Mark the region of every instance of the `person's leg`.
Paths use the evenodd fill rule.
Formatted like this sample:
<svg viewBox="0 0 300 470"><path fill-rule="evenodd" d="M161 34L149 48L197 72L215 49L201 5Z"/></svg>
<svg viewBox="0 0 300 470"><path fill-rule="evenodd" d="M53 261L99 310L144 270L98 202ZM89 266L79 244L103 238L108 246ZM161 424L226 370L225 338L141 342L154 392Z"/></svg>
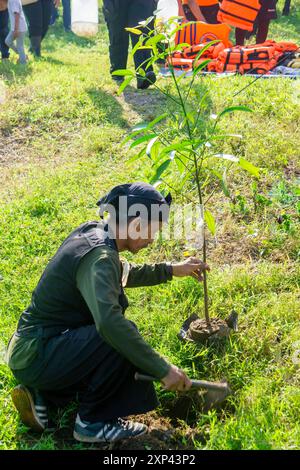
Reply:
<svg viewBox="0 0 300 470"><path fill-rule="evenodd" d="M7 46L11 49L16 53L18 54L18 49L17 49L13 35L13 31L10 31L5 40Z"/></svg>
<svg viewBox="0 0 300 470"><path fill-rule="evenodd" d="M56 7L55 7L54 3L52 3L51 10L51 15L50 24L49 24L50 26L54 25L59 16L58 8Z"/></svg>
<svg viewBox="0 0 300 470"><path fill-rule="evenodd" d="M127 13L129 0L103 0L103 11L109 34L109 40L110 70L111 73L116 70L121 69L126 69L127 64L129 41L129 34L125 29L127 25ZM112 77L116 79L118 77Z"/></svg>
<svg viewBox="0 0 300 470"><path fill-rule="evenodd" d="M158 404L153 385L148 383L134 381L134 373L137 369L101 338L94 325L67 331L63 334L46 340L42 340L38 358L25 370L12 372L23 385L36 389L51 403L58 406L62 406L79 394L80 407L79 412L80 418L88 422L104 421L135 414L144 413L155 408Z"/></svg>
<svg viewBox="0 0 300 470"><path fill-rule="evenodd" d="M47 33L50 23L51 18L52 0L41 0L42 10L42 40L43 40Z"/></svg>
<svg viewBox="0 0 300 470"><path fill-rule="evenodd" d="M285 0L284 7L282 13L282 15L287 16L289 15L290 11L291 0Z"/></svg>
<svg viewBox="0 0 300 470"><path fill-rule="evenodd" d="M153 0L132 0L129 5L128 16L128 27L136 27L139 22L143 21L152 16L155 9L155 5ZM151 57L151 49L145 49L143 50L139 50L134 54L134 58L135 68L137 69L141 66L145 69L148 61ZM142 33L146 36L150 31L154 29L154 24L152 21L145 29L141 29ZM131 34L132 47L135 47L140 37L140 36L135 34ZM154 70L150 66L147 70Z"/></svg>
<svg viewBox="0 0 300 470"><path fill-rule="evenodd" d="M24 47L25 33L19 33L19 35L16 40L16 45L19 56L19 63L21 64L25 64L27 63L27 59Z"/></svg>
<svg viewBox="0 0 300 470"><path fill-rule="evenodd" d="M245 42L246 31L236 27L235 32L236 45L242 46L246 43Z"/></svg>
<svg viewBox="0 0 300 470"><path fill-rule="evenodd" d="M144 69L146 73L146 77L140 76L138 74L137 87L141 89L145 89L147 88L156 81L156 77L153 71L153 65L147 66L150 58L151 58L151 49L143 49L135 51L134 58L135 68L138 72L139 67L140 68ZM136 27L140 22L152 17L155 9L155 2L152 0L132 0L129 5L128 22L128 27ZM154 29L154 21L151 21L145 29L141 29L143 35L146 37L149 32ZM134 48L139 40L140 36L131 33L131 39L132 47Z"/></svg>
<svg viewBox="0 0 300 470"><path fill-rule="evenodd" d="M71 9L70 0L62 0L63 10L63 23L65 31L71 31Z"/></svg>
<svg viewBox="0 0 300 470"><path fill-rule="evenodd" d="M260 44L266 41L267 39L269 28L270 20L268 19L260 19L257 26L256 43L259 44Z"/></svg>
<svg viewBox="0 0 300 470"><path fill-rule="evenodd" d="M38 2L27 5L24 5L23 8L28 24L29 34L31 45L30 51L38 58L41 54L41 50L42 28L42 5L41 0L36 1Z"/></svg>
<svg viewBox="0 0 300 470"><path fill-rule="evenodd" d="M6 43L5 40L9 32L8 21L8 10L3 10L5 11L0 11L0 44L1 58L4 59L8 59L9 57L9 48Z"/></svg>

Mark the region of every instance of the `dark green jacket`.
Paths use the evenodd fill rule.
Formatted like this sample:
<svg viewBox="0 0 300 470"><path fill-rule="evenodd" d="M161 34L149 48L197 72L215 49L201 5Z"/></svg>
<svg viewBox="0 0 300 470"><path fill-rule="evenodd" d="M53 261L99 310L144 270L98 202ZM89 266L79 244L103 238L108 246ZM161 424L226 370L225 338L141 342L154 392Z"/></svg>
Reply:
<svg viewBox="0 0 300 470"><path fill-rule="evenodd" d="M52 336L70 328L75 328L94 323L99 333L109 344L138 368L159 378L165 376L169 369L169 364L154 351L143 339L132 323L125 318L124 314L128 304L122 285L122 274L127 287L135 287L153 285L166 282L172 278L170 267L165 263L137 266L129 266L126 279L115 241L104 236L103 227L97 222L89 222L75 229L61 246L46 268L32 296L31 304L21 316L16 334L13 338L9 350L9 365L13 370L27 367L37 354L39 338Z"/></svg>

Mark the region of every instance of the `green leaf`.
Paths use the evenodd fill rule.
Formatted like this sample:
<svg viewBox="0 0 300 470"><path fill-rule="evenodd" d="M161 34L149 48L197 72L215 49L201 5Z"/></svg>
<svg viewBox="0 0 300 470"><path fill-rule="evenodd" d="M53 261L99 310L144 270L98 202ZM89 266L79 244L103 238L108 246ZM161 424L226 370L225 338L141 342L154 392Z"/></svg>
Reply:
<svg viewBox="0 0 300 470"><path fill-rule="evenodd" d="M239 159L239 164L241 167L242 168L247 171L251 174L256 177L259 177L260 173L260 172L259 168L255 166L250 162L242 158Z"/></svg>
<svg viewBox="0 0 300 470"><path fill-rule="evenodd" d="M128 76L130 77L125 78L121 85L120 86L118 90L118 95L120 95L124 90L131 82L134 77L132 76Z"/></svg>
<svg viewBox="0 0 300 470"><path fill-rule="evenodd" d="M145 44L148 46L156 45L157 43L165 40L166 38L166 36L165 35L160 33L153 37L147 40Z"/></svg>
<svg viewBox="0 0 300 470"><path fill-rule="evenodd" d="M182 175L185 171L185 169L186 169L181 157L176 156L175 159L175 161L177 165L179 171Z"/></svg>
<svg viewBox="0 0 300 470"><path fill-rule="evenodd" d="M132 56L135 56L133 55L137 52L136 51L140 49L141 46L142 48L142 43L143 37L141 36L140 35L139 39L133 48L131 52Z"/></svg>
<svg viewBox="0 0 300 470"><path fill-rule="evenodd" d="M159 116L153 120L148 124L148 129L150 129L160 122L162 120L166 119L168 115L168 113L163 113L163 114Z"/></svg>
<svg viewBox="0 0 300 470"><path fill-rule="evenodd" d="M140 131L145 130L147 129L148 125L148 123L146 122L141 122L137 124L132 128L132 132Z"/></svg>
<svg viewBox="0 0 300 470"><path fill-rule="evenodd" d="M204 68L211 62L211 59L208 59L204 61L200 64L194 68L193 73L193 75L195 75Z"/></svg>
<svg viewBox="0 0 300 470"><path fill-rule="evenodd" d="M113 72L112 71L112 75L117 76L130 76L134 77L134 72L130 70L126 69L120 69L118 70L117 70Z"/></svg>
<svg viewBox="0 0 300 470"><path fill-rule="evenodd" d="M213 236L215 235L216 231L216 226L215 219L211 212L207 209L205 209L204 212L204 219L207 226L207 227Z"/></svg>
<svg viewBox="0 0 300 470"><path fill-rule="evenodd" d="M253 112L249 107L245 106L233 106L231 107L226 108L217 116L217 120L218 120L226 114L231 113L236 111Z"/></svg>
<svg viewBox="0 0 300 470"><path fill-rule="evenodd" d="M222 42L219 39L208 42L200 51L199 51L194 60L194 62L198 60L204 53L207 50L213 45Z"/></svg>
<svg viewBox="0 0 300 470"><path fill-rule="evenodd" d="M146 142L156 137L156 134L152 133L153 134L148 134L137 139L131 144L129 148L131 149L141 144L142 143Z"/></svg>
<svg viewBox="0 0 300 470"><path fill-rule="evenodd" d="M157 168L155 175L150 179L150 184L153 184L159 180L162 175L168 167L172 161L169 159L165 161Z"/></svg>
<svg viewBox="0 0 300 470"><path fill-rule="evenodd" d="M152 156L152 150L153 146L156 142L158 138L158 136L155 136L155 137L151 139L147 146L146 151L146 155L151 158Z"/></svg>
<svg viewBox="0 0 300 470"><path fill-rule="evenodd" d="M227 181L227 169L226 167L223 173L221 183L222 189L226 197L230 197L230 192L228 188Z"/></svg>
<svg viewBox="0 0 300 470"><path fill-rule="evenodd" d="M126 27L125 30L133 34L137 35L141 35L142 33L139 29L135 28Z"/></svg>

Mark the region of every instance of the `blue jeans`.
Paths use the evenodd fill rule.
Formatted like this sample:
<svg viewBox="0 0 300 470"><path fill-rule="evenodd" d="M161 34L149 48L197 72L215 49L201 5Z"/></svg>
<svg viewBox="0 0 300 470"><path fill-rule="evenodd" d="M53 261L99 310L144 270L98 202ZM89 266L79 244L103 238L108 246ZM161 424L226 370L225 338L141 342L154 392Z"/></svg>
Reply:
<svg viewBox="0 0 300 470"><path fill-rule="evenodd" d="M13 36L15 32L11 31L10 31L5 40L7 46L17 53L19 56L19 63L22 64L26 64L27 62L26 54L24 48L24 41L26 34L25 32L20 32L17 38L15 40Z"/></svg>
<svg viewBox="0 0 300 470"><path fill-rule="evenodd" d="M71 9L70 0L62 0L63 10L63 24L66 31L69 31L71 28ZM52 15L50 24L53 25L58 17L59 16L58 11L58 10L53 3L52 10Z"/></svg>

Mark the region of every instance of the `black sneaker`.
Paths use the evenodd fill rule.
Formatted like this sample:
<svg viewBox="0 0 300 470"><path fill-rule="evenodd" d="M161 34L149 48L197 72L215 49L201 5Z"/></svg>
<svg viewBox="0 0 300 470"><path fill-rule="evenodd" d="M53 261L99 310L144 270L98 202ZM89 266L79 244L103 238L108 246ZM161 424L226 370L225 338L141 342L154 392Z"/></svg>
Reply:
<svg viewBox="0 0 300 470"><path fill-rule="evenodd" d="M140 436L146 433L148 429L146 425L139 423L124 420L120 418L114 420L95 423L90 423L83 420L77 414L73 435L76 440L82 442L96 443L97 442L115 442L124 439Z"/></svg>
<svg viewBox="0 0 300 470"><path fill-rule="evenodd" d="M142 77L140 76L137 81L137 88L139 89L143 89L143 90L148 88L156 82L156 76L154 72L152 71L150 71L146 73L145 77Z"/></svg>
<svg viewBox="0 0 300 470"><path fill-rule="evenodd" d="M23 385L19 385L12 390L11 394L13 402L20 415L22 422L33 430L39 432L43 432L45 429L50 430L49 425L48 413L48 409L45 401L41 394L36 390L30 389Z"/></svg>

